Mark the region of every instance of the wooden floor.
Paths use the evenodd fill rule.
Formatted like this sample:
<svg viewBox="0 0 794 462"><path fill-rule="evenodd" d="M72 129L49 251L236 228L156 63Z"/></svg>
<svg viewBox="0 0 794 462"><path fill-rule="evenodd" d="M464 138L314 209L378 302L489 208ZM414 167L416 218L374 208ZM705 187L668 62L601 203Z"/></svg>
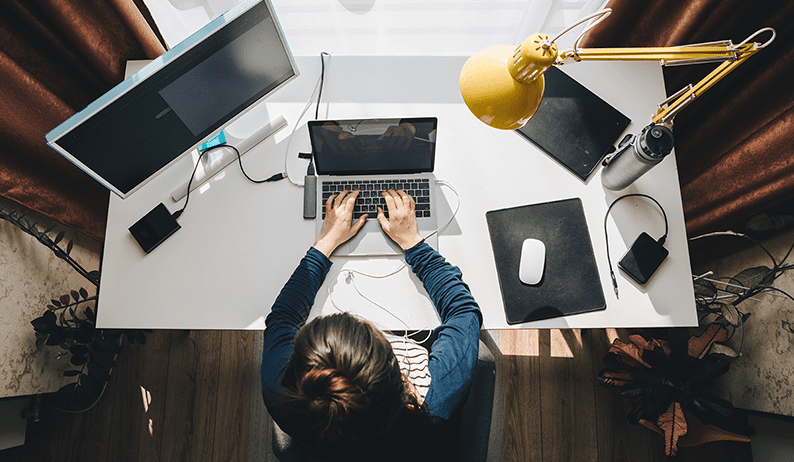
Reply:
<svg viewBox="0 0 794 462"><path fill-rule="evenodd" d="M94 408L83 414L64 414L44 408L40 422L28 424L27 445L0 452L0 462L183 461L247 462L253 350L253 333L237 331L156 331L149 335L146 345L127 345L104 396ZM625 404L615 390L599 387L595 378L610 339L619 333L603 330L524 330L501 333L504 399L505 461L663 461L661 438L647 430L627 424ZM693 448L684 448L677 460L706 462L729 461L743 462L752 460L749 444L714 443Z"/></svg>
<svg viewBox="0 0 794 462"><path fill-rule="evenodd" d="M104 395L95 407L82 414L63 414L44 407L40 422L28 424L25 446L0 452L0 461L62 462L125 461L201 461L246 462L247 458L253 351L253 333L246 331L156 331L148 335L146 345L126 345Z"/></svg>

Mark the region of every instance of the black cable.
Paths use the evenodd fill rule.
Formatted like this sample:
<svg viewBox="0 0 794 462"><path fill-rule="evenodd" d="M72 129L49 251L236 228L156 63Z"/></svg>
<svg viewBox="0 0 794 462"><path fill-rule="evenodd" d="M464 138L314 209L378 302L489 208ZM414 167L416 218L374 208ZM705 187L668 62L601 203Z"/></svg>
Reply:
<svg viewBox="0 0 794 462"><path fill-rule="evenodd" d="M319 117L319 108L323 90L324 82L325 67L325 63L324 56L330 56L330 54L326 52L320 52L321 64L321 69L320 86L316 105L315 118L316 121Z"/></svg>
<svg viewBox="0 0 794 462"><path fill-rule="evenodd" d="M664 219L665 227L664 235L656 241L661 245L664 244L668 235L668 220L664 209L656 199L646 194L634 193L636 194L628 194L615 199L608 208L604 220L604 227L606 243L606 249L609 269L611 278L616 296L619 299L617 282L612 265L609 250L609 244L607 228L607 222L609 214L614 205L621 200L630 197L643 197L651 200L658 206L662 213Z"/></svg>
<svg viewBox="0 0 794 462"><path fill-rule="evenodd" d="M175 219L179 218L186 208L188 203L192 183L199 164L202 158L207 152L220 148L227 147L232 149L236 154L240 168L244 176L251 182L259 184L267 182L279 181L287 176L283 172L272 175L268 178L261 180L256 180L250 177L244 169L241 158L241 154L237 148L228 144L223 144L211 147L200 152L198 158L191 175L187 187L184 206L179 210L173 213L172 216Z"/></svg>
<svg viewBox="0 0 794 462"><path fill-rule="evenodd" d="M250 181L257 184L276 181L283 179L286 176L283 172L275 174L266 179L258 180L252 179L245 171L242 164L241 155L238 149L231 145L222 145L217 147L223 146L231 148L235 153L237 157L240 168L244 176Z"/></svg>
<svg viewBox="0 0 794 462"><path fill-rule="evenodd" d="M182 208L171 215L175 220L179 218L186 208L188 203L191 189L191 185L193 180L199 164L202 158L205 153L213 148L210 148L199 152L199 155L187 185L187 190L185 198L185 202Z"/></svg>

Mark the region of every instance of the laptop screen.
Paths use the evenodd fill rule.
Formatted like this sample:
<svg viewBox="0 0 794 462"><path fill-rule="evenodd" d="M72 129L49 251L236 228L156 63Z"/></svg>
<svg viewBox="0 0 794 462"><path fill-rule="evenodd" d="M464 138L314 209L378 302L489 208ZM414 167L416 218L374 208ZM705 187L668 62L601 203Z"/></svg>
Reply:
<svg viewBox="0 0 794 462"><path fill-rule="evenodd" d="M316 172L320 175L352 175L426 173L433 172L437 123L437 118L394 118L387 119L316 120L308 122L308 126Z"/></svg>

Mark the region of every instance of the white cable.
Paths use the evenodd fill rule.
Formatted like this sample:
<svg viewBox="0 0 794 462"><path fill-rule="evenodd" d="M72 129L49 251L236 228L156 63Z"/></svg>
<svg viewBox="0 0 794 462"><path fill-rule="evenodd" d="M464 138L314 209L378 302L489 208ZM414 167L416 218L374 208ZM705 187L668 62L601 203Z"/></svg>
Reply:
<svg viewBox="0 0 794 462"><path fill-rule="evenodd" d="M375 279L383 279L395 275L407 267L407 263L404 260L399 267L390 273L383 275L375 275L364 273L360 271L351 269L343 269L334 274L331 279L333 283L341 273L345 273L350 279L354 288L358 295L399 321L405 327L407 332L409 329L409 325L398 316L386 308L364 295L355 284L353 275L356 274ZM328 298L334 308L340 312L344 312L333 300L332 283L328 283Z"/></svg>
<svg viewBox="0 0 794 462"><path fill-rule="evenodd" d="M290 149L292 140L297 129L302 119L311 106L315 95L319 90L322 80L322 74L321 74L314 89L310 95L306 105L296 121L290 134L287 145L286 150L284 163L285 165L284 172L287 178L293 185L302 187L304 183L298 183L292 180L289 174L288 165L288 161L290 157L291 150Z"/></svg>
<svg viewBox="0 0 794 462"><path fill-rule="evenodd" d="M552 43L556 42L560 37L572 29L592 18L600 15L604 14L604 18L610 14L611 14L611 9L607 8L606 9L600 10L585 17L579 20L573 24L569 26L557 35L551 42Z"/></svg>
<svg viewBox="0 0 794 462"><path fill-rule="evenodd" d="M461 201L459 195L453 186L448 182L444 180L435 180L435 183L441 186L446 186L455 194L457 202L455 209L452 214L450 218L441 226L424 237L423 240L424 241L440 231L446 228L450 224L457 214L459 210Z"/></svg>
<svg viewBox="0 0 794 462"><path fill-rule="evenodd" d="M590 15L577 22L574 26L578 25L587 20L599 15L603 15L583 30L579 35L575 41L573 48L575 53L578 53L579 48L578 45L580 41L589 30L593 29L597 25L604 20L610 15L612 10L608 8L606 8Z"/></svg>

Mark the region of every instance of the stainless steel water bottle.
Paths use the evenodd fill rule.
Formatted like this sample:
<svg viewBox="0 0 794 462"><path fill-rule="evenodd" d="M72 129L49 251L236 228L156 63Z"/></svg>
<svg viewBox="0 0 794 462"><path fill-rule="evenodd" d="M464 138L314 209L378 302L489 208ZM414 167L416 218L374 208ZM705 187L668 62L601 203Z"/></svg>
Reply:
<svg viewBox="0 0 794 462"><path fill-rule="evenodd" d="M643 129L639 136L629 135L623 139L614 153L606 156L603 162L602 177L602 182L605 187L612 190L620 190L626 188L654 166L663 160L665 156L671 152L674 142L672 131L668 128L662 125L651 124Z"/></svg>

